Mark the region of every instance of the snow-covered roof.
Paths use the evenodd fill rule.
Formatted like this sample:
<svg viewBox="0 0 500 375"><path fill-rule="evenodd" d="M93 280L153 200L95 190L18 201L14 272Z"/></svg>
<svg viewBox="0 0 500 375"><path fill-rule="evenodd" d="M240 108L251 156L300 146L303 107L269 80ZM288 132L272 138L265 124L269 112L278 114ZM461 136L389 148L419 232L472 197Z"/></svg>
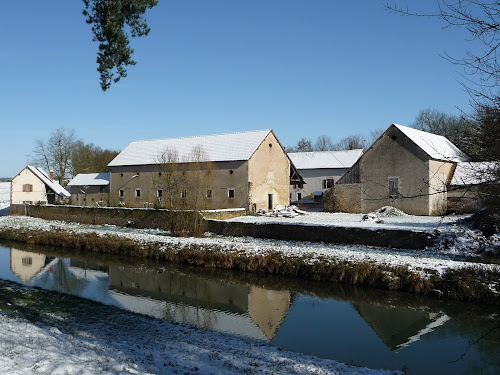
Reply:
<svg viewBox="0 0 500 375"><path fill-rule="evenodd" d="M396 124L391 124L402 132L409 138L427 154L433 159L458 162L467 160L466 155L445 137L408 127Z"/></svg>
<svg viewBox="0 0 500 375"><path fill-rule="evenodd" d="M62 197L69 197L72 195L65 189L56 181L51 180L49 175L42 169L38 167L32 166L27 166L27 168L41 180L46 185L58 195Z"/></svg>
<svg viewBox="0 0 500 375"><path fill-rule="evenodd" d="M249 160L255 151L271 130L254 131L190 137L182 138L175 138L139 141L135 141L131 143L107 165L109 166L140 165L149 165L161 163L165 158L165 153L171 151L176 153L176 162L214 161L230 161ZM201 151L196 155L197 150Z"/></svg>
<svg viewBox="0 0 500 375"><path fill-rule="evenodd" d="M475 185L483 183L492 182L497 180L498 172L500 168L500 163L494 162L462 162L458 163L452 178L451 185L455 185L459 186L466 185Z"/></svg>
<svg viewBox="0 0 500 375"><path fill-rule="evenodd" d="M325 169L346 168L350 168L359 158L363 154L363 149L356 149L352 150L332 151L301 152L287 153L297 169Z"/></svg>
<svg viewBox="0 0 500 375"><path fill-rule="evenodd" d="M91 173L89 174L79 174L74 177L68 184L68 186L98 186L109 185L110 179L110 173Z"/></svg>

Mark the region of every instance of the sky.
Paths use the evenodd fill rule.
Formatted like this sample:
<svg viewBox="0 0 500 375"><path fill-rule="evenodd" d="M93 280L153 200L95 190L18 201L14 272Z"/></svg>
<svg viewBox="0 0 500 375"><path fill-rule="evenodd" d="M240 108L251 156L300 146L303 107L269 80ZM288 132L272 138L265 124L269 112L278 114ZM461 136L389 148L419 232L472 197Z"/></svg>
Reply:
<svg viewBox="0 0 500 375"><path fill-rule="evenodd" d="M436 20L400 16L387 12L378 0L315 0L160 0L159 5L145 14L152 32L146 37L131 39L137 65L128 68L128 76L105 92L100 89L96 58L98 48L82 13L83 0L2 0L0 19L0 136L0 177L13 177L28 163L37 139L46 140L52 131L59 128L74 129L82 140L108 149L121 150L134 140L154 139L267 129L273 129L283 146L293 146L302 136L313 141L320 135L328 135L334 142L353 134L368 134L371 130L387 128L392 122L410 126L420 110L431 107L449 114L458 114L469 109L469 97L461 84L461 70L439 55L463 56L467 45L464 30L445 28Z"/></svg>

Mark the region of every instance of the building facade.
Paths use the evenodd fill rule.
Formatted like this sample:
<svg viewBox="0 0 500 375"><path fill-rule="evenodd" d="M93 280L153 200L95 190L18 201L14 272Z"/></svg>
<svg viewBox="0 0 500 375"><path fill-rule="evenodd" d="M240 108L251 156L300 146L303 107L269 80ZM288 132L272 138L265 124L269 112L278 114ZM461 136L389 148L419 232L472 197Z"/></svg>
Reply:
<svg viewBox="0 0 500 375"><path fill-rule="evenodd" d="M83 206L109 206L110 202L110 192L109 188L110 178L110 173L92 173L90 174L78 174L68 183L68 187L70 190L71 195L70 202L72 205Z"/></svg>
<svg viewBox="0 0 500 375"><path fill-rule="evenodd" d="M40 168L32 166L27 166L13 178L11 184L11 205L28 204L55 204L62 200L70 197L69 192L64 189L57 181L54 181L53 173L48 174Z"/></svg>
<svg viewBox="0 0 500 375"><path fill-rule="evenodd" d="M260 209L271 209L278 205L289 205L289 188L293 167L285 151L272 130L248 132L133 142L118 155L108 166L110 170L110 201L112 205L131 207L162 207L174 209L219 209L244 208L253 211Z"/></svg>

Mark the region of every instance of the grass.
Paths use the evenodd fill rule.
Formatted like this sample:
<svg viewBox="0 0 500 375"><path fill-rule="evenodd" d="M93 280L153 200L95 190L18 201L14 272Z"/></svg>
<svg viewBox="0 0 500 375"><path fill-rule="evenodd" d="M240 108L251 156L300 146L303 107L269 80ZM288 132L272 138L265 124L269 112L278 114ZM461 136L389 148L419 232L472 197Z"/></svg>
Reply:
<svg viewBox="0 0 500 375"><path fill-rule="evenodd" d="M449 299L480 302L500 305L500 294L492 290L499 287L500 271L488 271L478 267L472 267L448 271L442 278L436 270L412 271L406 266L383 265L368 261L360 262L340 260L329 258L314 260L307 256L287 256L277 252L250 256L236 249L229 251L214 245L207 247L195 245L178 245L165 249L163 243L139 243L133 240L111 235L103 236L93 233L80 234L71 231L57 230L51 232L40 230L24 230L2 229L0 233L0 239L61 248L74 252L123 255L191 265L209 268L236 270L247 272L290 276L302 279L319 281L329 283L339 283L372 287L392 291L402 291L422 295L433 295Z"/></svg>

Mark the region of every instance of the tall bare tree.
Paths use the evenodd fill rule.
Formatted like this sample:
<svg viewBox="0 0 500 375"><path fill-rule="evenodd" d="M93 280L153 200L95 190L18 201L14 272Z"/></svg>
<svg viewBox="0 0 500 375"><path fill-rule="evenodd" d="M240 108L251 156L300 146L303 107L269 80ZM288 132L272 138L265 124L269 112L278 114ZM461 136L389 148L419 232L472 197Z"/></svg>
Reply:
<svg viewBox="0 0 500 375"><path fill-rule="evenodd" d="M35 140L35 147L33 151L32 159L35 165L45 168L48 171L54 171L55 177L61 183L64 178L68 176L71 171L71 161L73 149L78 140L74 129L68 130L60 128L51 132L47 142L40 139Z"/></svg>

